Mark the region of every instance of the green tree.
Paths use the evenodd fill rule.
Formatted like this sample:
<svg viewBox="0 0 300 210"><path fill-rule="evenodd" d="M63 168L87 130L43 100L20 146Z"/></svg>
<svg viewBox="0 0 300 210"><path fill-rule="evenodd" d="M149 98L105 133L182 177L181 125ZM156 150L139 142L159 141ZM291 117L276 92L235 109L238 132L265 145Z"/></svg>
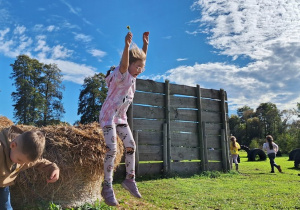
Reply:
<svg viewBox="0 0 300 210"><path fill-rule="evenodd" d="M277 133L278 135L278 130L281 124L280 112L277 108L275 104L269 102L267 103L262 103L257 107L256 112L257 115L260 120L262 129L263 129L260 137L263 138L267 135L270 134L274 137L276 138Z"/></svg>
<svg viewBox="0 0 300 210"><path fill-rule="evenodd" d="M46 125L56 123L58 123L64 111L61 101L62 97L62 91L63 87L61 84L61 77L60 71L55 64L45 65L37 60L33 59L26 55L19 55L12 66L13 70L11 77L14 81L13 83L17 90L11 94L14 102L14 117L17 119L18 123L24 124L41 125Z"/></svg>
<svg viewBox="0 0 300 210"><path fill-rule="evenodd" d="M61 71L57 66L56 64L46 64L44 65L43 66L43 76L41 77L42 85L41 83L40 93L41 93L43 97L42 116L41 120L38 123L38 125L42 125L44 126L52 124L56 124L59 123L61 118L65 112L63 105L61 101L63 97L62 90L64 90L64 86L62 84L62 76Z"/></svg>
<svg viewBox="0 0 300 210"><path fill-rule="evenodd" d="M93 122L98 121L99 113L103 103L105 100L107 93L107 89L105 79L105 75L101 73L98 73L91 77L89 77L85 78L79 98L78 113L78 115L81 115L80 122L80 123L84 124Z"/></svg>
<svg viewBox="0 0 300 210"><path fill-rule="evenodd" d="M254 109L252 109L248 106L246 105L241 108L238 108L237 110L237 114L239 117L241 121L241 123L245 123L247 120L248 119L254 116L255 114L253 110Z"/></svg>
<svg viewBox="0 0 300 210"><path fill-rule="evenodd" d="M10 78L14 80L13 84L16 86L16 91L11 94L14 102L15 102L14 107L14 117L17 119L18 123L27 124L34 124L40 117L40 112L42 97L39 91L40 85L41 83L40 76L42 72L42 65L36 59L32 59L26 55L19 55L12 65L13 71Z"/></svg>

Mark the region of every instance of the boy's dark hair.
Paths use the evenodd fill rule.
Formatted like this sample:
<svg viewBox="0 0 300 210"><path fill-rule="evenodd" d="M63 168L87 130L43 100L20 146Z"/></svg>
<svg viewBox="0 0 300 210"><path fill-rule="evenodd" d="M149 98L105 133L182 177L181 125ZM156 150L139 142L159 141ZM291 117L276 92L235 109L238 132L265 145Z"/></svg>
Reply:
<svg viewBox="0 0 300 210"><path fill-rule="evenodd" d="M271 135L267 135L266 138L269 144L269 147L272 151L273 147L273 143L272 145L273 139L273 137Z"/></svg>
<svg viewBox="0 0 300 210"><path fill-rule="evenodd" d="M22 138L20 142L21 149L22 153L26 155L29 160L33 162L35 161L42 156L45 146L45 138L44 134L40 131L36 130L32 130L30 131L25 132L22 134Z"/></svg>

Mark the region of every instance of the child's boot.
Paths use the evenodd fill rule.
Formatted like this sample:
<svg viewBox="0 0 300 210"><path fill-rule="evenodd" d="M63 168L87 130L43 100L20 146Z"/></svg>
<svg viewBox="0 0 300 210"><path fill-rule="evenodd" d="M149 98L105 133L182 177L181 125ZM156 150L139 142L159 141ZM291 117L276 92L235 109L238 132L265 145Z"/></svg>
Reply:
<svg viewBox="0 0 300 210"><path fill-rule="evenodd" d="M238 164L236 164L235 167L236 167L236 171L238 171Z"/></svg>
<svg viewBox="0 0 300 210"><path fill-rule="evenodd" d="M279 172L282 172L282 170L280 166L278 164L277 168Z"/></svg>
<svg viewBox="0 0 300 210"><path fill-rule="evenodd" d="M115 206L119 205L118 201L116 199L112 186L103 186L102 189L101 194L103 198L105 203L110 206Z"/></svg>
<svg viewBox="0 0 300 210"><path fill-rule="evenodd" d="M137 188L135 180L131 179L133 180L129 179L126 179L122 182L122 186L127 190L134 196L138 198L141 198L142 197L140 193L139 192L138 188Z"/></svg>

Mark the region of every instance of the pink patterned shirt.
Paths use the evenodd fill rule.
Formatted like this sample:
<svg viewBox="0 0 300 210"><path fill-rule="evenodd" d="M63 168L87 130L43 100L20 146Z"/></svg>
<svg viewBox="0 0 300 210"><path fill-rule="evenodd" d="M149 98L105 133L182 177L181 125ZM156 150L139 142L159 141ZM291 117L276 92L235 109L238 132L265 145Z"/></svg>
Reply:
<svg viewBox="0 0 300 210"><path fill-rule="evenodd" d="M115 70L106 78L106 82L108 87L108 91L106 99L102 106L99 117L100 125L102 127L114 124L127 124L127 117L126 113L130 104L132 103L134 95L136 88L136 80L127 70L123 75L119 70L119 66L115 68Z"/></svg>

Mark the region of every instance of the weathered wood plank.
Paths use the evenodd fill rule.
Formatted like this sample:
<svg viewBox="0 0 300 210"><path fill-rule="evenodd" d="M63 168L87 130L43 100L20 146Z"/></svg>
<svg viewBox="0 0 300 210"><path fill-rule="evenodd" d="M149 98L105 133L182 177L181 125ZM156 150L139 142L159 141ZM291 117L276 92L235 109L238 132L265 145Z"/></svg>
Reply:
<svg viewBox="0 0 300 210"><path fill-rule="evenodd" d="M136 90L148 92L159 93L164 93L164 83L156 82L152 80L147 80L137 79L136 82Z"/></svg>
<svg viewBox="0 0 300 210"><path fill-rule="evenodd" d="M197 107L197 103L196 98L188 97L184 97L172 96L171 94L170 99L170 103L171 107L182 108L191 108L196 109Z"/></svg>
<svg viewBox="0 0 300 210"><path fill-rule="evenodd" d="M195 148L181 147L171 147L171 159L174 160L199 160L199 148Z"/></svg>
<svg viewBox="0 0 300 210"><path fill-rule="evenodd" d="M164 107L164 98L165 96L161 94L156 94L141 92L136 92L135 95L133 102L135 104L142 104L154 106ZM176 108L186 108L197 109L196 103L197 99L195 98L190 97L170 96L170 102L171 107ZM205 99L201 99L202 106L202 110L212 111L215 112L220 112L221 110L221 103L222 102L213 100ZM226 112L228 112L228 106L226 101Z"/></svg>
<svg viewBox="0 0 300 210"><path fill-rule="evenodd" d="M155 131L155 130L160 132L162 131L162 127L164 122L164 120L156 120L138 119L133 119L133 124L134 130L149 131Z"/></svg>
<svg viewBox="0 0 300 210"><path fill-rule="evenodd" d="M196 98L196 88L191 86L182 85L174 84L170 84L170 94L172 95L176 95L176 94L180 95L195 96Z"/></svg>
<svg viewBox="0 0 300 210"><path fill-rule="evenodd" d="M139 145L139 155L140 161L162 161L163 159L163 146L147 145Z"/></svg>
<svg viewBox="0 0 300 210"><path fill-rule="evenodd" d="M221 113L219 112L214 112L202 111L202 121L208 123L221 123Z"/></svg>
<svg viewBox="0 0 300 210"><path fill-rule="evenodd" d="M206 170L211 171L222 171L222 162L209 162L208 165L208 169Z"/></svg>
<svg viewBox="0 0 300 210"><path fill-rule="evenodd" d="M207 152L208 160L215 160L219 161L222 160L222 150L208 150Z"/></svg>
<svg viewBox="0 0 300 210"><path fill-rule="evenodd" d="M182 175L190 175L199 174L201 171L201 167L200 162L172 162L172 172L175 173Z"/></svg>
<svg viewBox="0 0 300 210"><path fill-rule="evenodd" d="M149 131L140 131L139 134L139 145L156 145L158 146L163 144L163 133L158 131L153 132Z"/></svg>
<svg viewBox="0 0 300 210"><path fill-rule="evenodd" d="M197 128L198 124L196 123L189 122L185 122L171 121L170 124L170 130L171 134L173 132L188 132L195 133L197 132Z"/></svg>
<svg viewBox="0 0 300 210"><path fill-rule="evenodd" d="M221 124L217 123L206 123L206 135L221 135Z"/></svg>
<svg viewBox="0 0 300 210"><path fill-rule="evenodd" d="M170 84L170 91L172 95L177 95L175 94L182 95L193 96L197 96L196 91L196 87L189 86L183 85L174 84ZM203 98L220 99L220 91L218 90L213 89L209 89L201 88L201 97ZM227 101L227 96L226 99Z"/></svg>
<svg viewBox="0 0 300 210"><path fill-rule="evenodd" d="M193 147L199 147L197 139L197 133L171 133L172 146L176 146Z"/></svg>
<svg viewBox="0 0 300 210"><path fill-rule="evenodd" d="M221 109L221 105L220 101L216 101L207 99L201 99L202 106L202 110L217 112L220 112L221 111L220 107Z"/></svg>
<svg viewBox="0 0 300 210"><path fill-rule="evenodd" d="M164 83L158 82L152 81L154 80L149 80L137 79L136 85L136 89L140 91L150 92L159 93L163 93L164 91ZM196 94L195 87L183 85L174 84L170 84L170 94L173 95L177 94L179 95L196 96ZM220 90L211 89L201 88L201 97L205 98L218 99L220 98ZM225 91L225 100L227 100L227 94Z"/></svg>
<svg viewBox="0 0 300 210"><path fill-rule="evenodd" d="M211 136L206 136L207 142L207 148L221 149L221 136L215 136L209 135Z"/></svg>
<svg viewBox="0 0 300 210"><path fill-rule="evenodd" d="M133 117L135 118L139 118L156 119L165 119L165 109L158 107L143 106L137 105L133 105L133 111L134 109Z"/></svg>
<svg viewBox="0 0 300 210"><path fill-rule="evenodd" d="M163 170L163 163L139 163L139 172L135 175L138 177L149 175L157 175L162 174ZM114 173L114 179L124 179L126 175L126 169L125 164L120 164L117 168L115 172Z"/></svg>
<svg viewBox="0 0 300 210"><path fill-rule="evenodd" d="M139 172L138 176L156 175L162 174L163 172L163 163L141 163L143 164L139 164Z"/></svg>
<svg viewBox="0 0 300 210"><path fill-rule="evenodd" d="M191 121L195 121L196 123L197 119L197 110L193 110L189 109L191 110L183 109L178 109L174 107L171 107L170 110L170 116L171 120L176 120Z"/></svg>
<svg viewBox="0 0 300 210"><path fill-rule="evenodd" d="M133 101L134 104L144 104L148 105L164 107L164 95L160 94L156 94L143 92L136 92Z"/></svg>

